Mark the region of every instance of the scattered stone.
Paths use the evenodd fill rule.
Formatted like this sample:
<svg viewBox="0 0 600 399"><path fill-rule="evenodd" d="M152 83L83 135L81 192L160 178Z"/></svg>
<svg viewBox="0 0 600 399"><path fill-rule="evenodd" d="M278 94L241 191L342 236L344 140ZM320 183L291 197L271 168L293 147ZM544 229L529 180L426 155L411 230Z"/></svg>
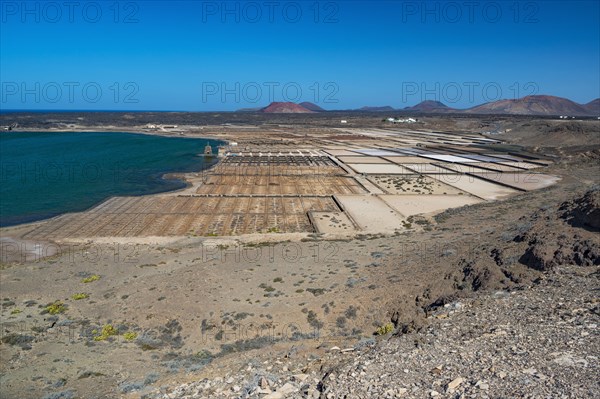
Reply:
<svg viewBox="0 0 600 399"><path fill-rule="evenodd" d="M264 377L261 377L259 381L259 385L261 389L265 389L269 388L269 384L268 380Z"/></svg>
<svg viewBox="0 0 600 399"><path fill-rule="evenodd" d="M464 381L465 380L461 377L458 377L447 384L447 388L446 386L447 391L453 391L461 385Z"/></svg>

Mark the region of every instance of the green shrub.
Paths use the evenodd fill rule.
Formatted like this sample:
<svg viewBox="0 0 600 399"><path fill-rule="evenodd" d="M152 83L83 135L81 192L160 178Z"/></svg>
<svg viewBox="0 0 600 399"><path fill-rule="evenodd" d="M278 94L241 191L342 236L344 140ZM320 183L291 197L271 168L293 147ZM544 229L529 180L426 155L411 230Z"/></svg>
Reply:
<svg viewBox="0 0 600 399"><path fill-rule="evenodd" d="M387 324L380 326L376 331L376 335L385 335L391 333L394 329L394 327L392 323L387 323Z"/></svg>
<svg viewBox="0 0 600 399"><path fill-rule="evenodd" d="M135 332L127 332L123 334L124 339L128 341L133 341L137 338L138 334Z"/></svg>
<svg viewBox="0 0 600 399"><path fill-rule="evenodd" d="M62 313L66 310L66 306L60 301L55 301L54 303L47 305L45 309L49 314L54 315Z"/></svg>
<svg viewBox="0 0 600 399"><path fill-rule="evenodd" d="M92 275L83 279L82 282L85 283L90 283L98 280L102 277L100 276L95 274L93 275Z"/></svg>
<svg viewBox="0 0 600 399"><path fill-rule="evenodd" d="M96 335L94 338L95 341L103 341L107 339L111 336L118 335L118 331L110 324L108 324L103 326L102 330L99 335ZM98 330L94 330L93 333L98 334Z"/></svg>

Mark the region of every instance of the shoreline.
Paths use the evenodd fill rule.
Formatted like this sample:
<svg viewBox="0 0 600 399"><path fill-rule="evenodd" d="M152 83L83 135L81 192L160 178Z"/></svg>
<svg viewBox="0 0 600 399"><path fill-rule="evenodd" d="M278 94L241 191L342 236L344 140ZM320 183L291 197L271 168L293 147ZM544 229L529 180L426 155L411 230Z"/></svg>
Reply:
<svg viewBox="0 0 600 399"><path fill-rule="evenodd" d="M217 161L205 169L198 171L197 170L186 172L165 172L160 175L160 181L178 181L183 183L183 187L169 190L143 194L137 194L127 195L124 197L145 197L158 196L170 193L184 192L194 185L184 175L209 171L220 163L218 156L214 155ZM32 226L48 222L65 215L86 212L114 198L120 197L120 195L114 195L105 198L98 202L84 209L76 211L68 211L40 219L33 220L4 226L0 226L0 237L14 238L16 237L5 236L2 234L6 229ZM127 134L143 134L149 136L157 136L169 138L173 138L173 135L153 134L149 132L133 131L97 130L67 130L53 131L38 129L29 129L21 131L15 130L8 132L2 132L0 134L23 133L104 133ZM228 142L221 139L209 137L205 137L175 136L179 138L185 138L199 140L203 139L220 141L226 144Z"/></svg>
<svg viewBox="0 0 600 399"><path fill-rule="evenodd" d="M138 128L116 127L117 126L108 128L90 127L83 130L80 128L65 129L39 128L29 128L26 130L22 130L0 131L0 135L4 134L9 135L13 133L95 133L113 133L140 134L152 136L189 138L194 139L200 139L205 138L211 140L228 141L216 136L202 134L202 137L190 135L190 132L183 131L147 130L137 127ZM123 130L121 131L116 131L115 129Z"/></svg>

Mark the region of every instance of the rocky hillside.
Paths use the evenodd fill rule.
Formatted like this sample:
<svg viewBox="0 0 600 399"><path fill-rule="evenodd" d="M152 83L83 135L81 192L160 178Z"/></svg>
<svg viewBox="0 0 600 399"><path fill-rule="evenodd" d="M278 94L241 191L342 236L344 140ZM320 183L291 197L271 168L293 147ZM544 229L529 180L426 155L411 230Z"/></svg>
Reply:
<svg viewBox="0 0 600 399"><path fill-rule="evenodd" d="M591 114L596 116L600 116L600 98L598 98L584 105L584 106Z"/></svg>
<svg viewBox="0 0 600 399"><path fill-rule="evenodd" d="M420 103L416 105L411 107L407 107L404 109L405 111L426 112L459 112L459 110L454 109L447 106L439 101L428 100Z"/></svg>
<svg viewBox="0 0 600 399"><path fill-rule="evenodd" d="M321 107L311 102L301 102L299 105L311 111L316 112L323 112L326 110Z"/></svg>
<svg viewBox="0 0 600 399"><path fill-rule="evenodd" d="M508 99L487 103L464 111L468 113L481 114L500 114L523 115L551 115L586 116L592 114L586 107L565 98L545 95L536 95L532 96L528 96L518 99Z"/></svg>

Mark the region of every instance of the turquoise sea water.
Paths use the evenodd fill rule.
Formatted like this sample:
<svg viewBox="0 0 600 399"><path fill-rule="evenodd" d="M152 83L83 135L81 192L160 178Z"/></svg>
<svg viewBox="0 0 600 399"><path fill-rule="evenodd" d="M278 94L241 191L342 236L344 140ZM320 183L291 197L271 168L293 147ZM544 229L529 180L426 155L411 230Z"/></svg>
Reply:
<svg viewBox="0 0 600 399"><path fill-rule="evenodd" d="M216 156L208 158L201 156L207 143L211 145L215 154L221 142L216 140L165 137L126 133L64 132L41 133L19 132L2 132L0 136L0 226L9 226L43 219L69 212L86 210L112 196L139 195L163 192L185 187L183 181L162 179L162 174L172 172L188 172L205 170L217 161Z"/></svg>

